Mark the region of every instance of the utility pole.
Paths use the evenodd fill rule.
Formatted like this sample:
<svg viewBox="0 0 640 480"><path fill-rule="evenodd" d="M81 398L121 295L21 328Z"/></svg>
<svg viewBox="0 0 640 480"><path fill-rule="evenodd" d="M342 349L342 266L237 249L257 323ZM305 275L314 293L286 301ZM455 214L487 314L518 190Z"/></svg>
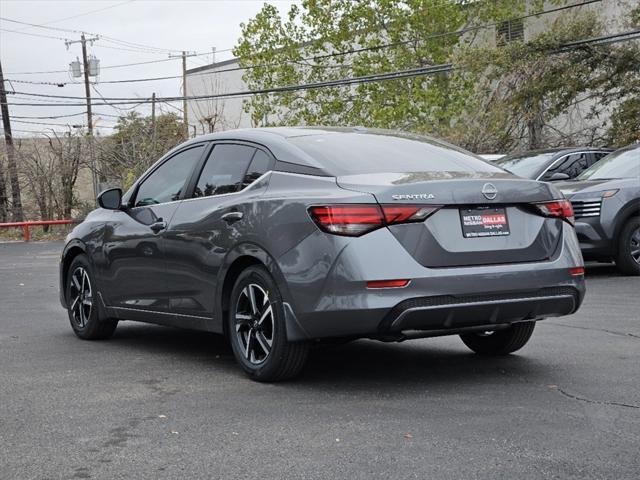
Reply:
<svg viewBox="0 0 640 480"><path fill-rule="evenodd" d="M99 39L99 37L94 37L87 40L85 36L82 32L80 41L65 41L67 48L72 44L81 42L83 59L83 72L85 87L85 91L87 107L87 135L89 142L89 152L91 167L94 198L95 200L99 192L98 191L98 180L93 141L93 126L91 100L89 72L90 74L89 62L86 45L87 41L92 42Z"/></svg>
<svg viewBox="0 0 640 480"><path fill-rule="evenodd" d="M189 125L188 121L187 100L187 69L186 58L189 56L195 56L195 54L189 54L185 51L182 51L181 57L182 59L183 93L183 115L184 131L185 139L189 139ZM177 57L179 56L169 55L169 58Z"/></svg>
<svg viewBox="0 0 640 480"><path fill-rule="evenodd" d="M24 221L20 189L18 178L16 161L7 100L1 62L0 63L0 110L2 115L2 119L5 138L5 144L7 155L12 198L12 218L14 222ZM0 169L0 219L6 219L6 188L4 182L4 177Z"/></svg>
<svg viewBox="0 0 640 480"><path fill-rule="evenodd" d="M183 119L185 130L185 138L188 139L189 137L189 125L188 121L187 98L186 100L187 94L187 84L186 69L187 71L186 64L186 53L184 50L182 53L182 60L183 82Z"/></svg>
<svg viewBox="0 0 640 480"><path fill-rule="evenodd" d="M154 91L152 94L152 111L151 116L152 138L152 154L155 154L156 138L156 94Z"/></svg>

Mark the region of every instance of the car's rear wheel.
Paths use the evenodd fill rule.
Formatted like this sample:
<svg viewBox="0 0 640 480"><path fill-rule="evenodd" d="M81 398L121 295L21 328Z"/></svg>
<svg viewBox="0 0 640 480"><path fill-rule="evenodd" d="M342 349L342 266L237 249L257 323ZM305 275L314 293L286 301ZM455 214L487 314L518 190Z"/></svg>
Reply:
<svg viewBox="0 0 640 480"><path fill-rule="evenodd" d="M117 326L118 320L109 318L102 318L93 274L88 258L84 255L79 255L73 259L68 272L66 287L66 297L68 314L71 326L75 334L80 338L87 340L107 339L112 336Z"/></svg>
<svg viewBox="0 0 640 480"><path fill-rule="evenodd" d="M266 269L260 266L252 266L243 271L237 279L231 294L227 327L234 354L238 362L249 377L257 381L272 382L293 378L301 372L308 357L309 345L304 342L289 342L287 339L284 312L281 295L274 280Z"/></svg>
<svg viewBox="0 0 640 480"><path fill-rule="evenodd" d="M640 217L634 217L625 224L620 233L618 241L618 253L616 259L616 266L621 273L628 275L640 275Z"/></svg>
<svg viewBox="0 0 640 480"><path fill-rule="evenodd" d="M488 355L505 355L518 350L524 346L531 337L535 327L535 322L520 322L514 324L507 329L459 335L463 342L473 351L479 354Z"/></svg>

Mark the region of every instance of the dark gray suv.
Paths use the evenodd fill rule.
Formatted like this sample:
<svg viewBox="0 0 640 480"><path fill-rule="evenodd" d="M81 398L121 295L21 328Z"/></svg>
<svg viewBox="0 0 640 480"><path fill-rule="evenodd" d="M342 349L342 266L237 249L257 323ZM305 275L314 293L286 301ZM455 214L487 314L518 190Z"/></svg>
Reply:
<svg viewBox="0 0 640 480"><path fill-rule="evenodd" d="M303 368L310 346L318 342L364 338L392 341L443 335L460 335L465 344L479 354L508 354L526 345L538 320L575 313L585 293L583 262L574 229L571 204L550 184L519 178L463 150L427 137L380 130L311 128L276 128L230 131L196 138L175 148L148 170L123 197L119 188L106 191L99 196L100 206L69 234L60 263L61 300L75 333L82 339L108 338L121 320L136 320L226 334L240 365L254 380L271 381L292 377Z"/></svg>
<svg viewBox="0 0 640 480"><path fill-rule="evenodd" d="M577 235L585 259L609 261L613 259L621 272L631 275L640 275L640 143L619 150L607 156L585 171L573 181L555 184L573 204L575 214Z"/></svg>

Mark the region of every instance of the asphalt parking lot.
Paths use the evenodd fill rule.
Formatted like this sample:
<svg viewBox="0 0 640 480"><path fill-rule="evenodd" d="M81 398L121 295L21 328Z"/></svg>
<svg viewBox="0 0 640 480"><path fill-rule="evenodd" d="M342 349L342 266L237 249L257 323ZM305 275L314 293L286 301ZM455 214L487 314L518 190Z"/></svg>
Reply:
<svg viewBox="0 0 640 480"><path fill-rule="evenodd" d="M454 479L593 478L636 479L640 470L640 278L619 277L609 265L588 269L586 302L576 315L539 322L531 342L517 354L495 360L474 356L456 336L394 344L367 341L315 349L302 379L284 384L257 384L246 379L235 364L230 350L220 336L126 322L120 324L113 339L101 342L80 341L73 334L58 300L57 264L61 243L7 243L0 246L0 479L267 478L280 479L381 478Z"/></svg>

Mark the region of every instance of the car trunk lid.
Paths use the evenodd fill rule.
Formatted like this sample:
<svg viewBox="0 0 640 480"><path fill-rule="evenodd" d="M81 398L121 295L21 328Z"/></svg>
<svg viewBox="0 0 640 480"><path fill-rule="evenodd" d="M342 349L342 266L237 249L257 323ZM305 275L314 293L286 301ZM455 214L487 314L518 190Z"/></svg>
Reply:
<svg viewBox="0 0 640 480"><path fill-rule="evenodd" d="M531 204L562 198L561 194L549 184L519 178L505 172L438 172L382 173L336 177L341 188L372 194L381 205L398 205L407 204L438 205L442 207L423 222L395 225L387 227L408 252L420 263L427 267L447 267L542 261L550 259L558 248L562 233L562 220L557 218L544 218Z"/></svg>

